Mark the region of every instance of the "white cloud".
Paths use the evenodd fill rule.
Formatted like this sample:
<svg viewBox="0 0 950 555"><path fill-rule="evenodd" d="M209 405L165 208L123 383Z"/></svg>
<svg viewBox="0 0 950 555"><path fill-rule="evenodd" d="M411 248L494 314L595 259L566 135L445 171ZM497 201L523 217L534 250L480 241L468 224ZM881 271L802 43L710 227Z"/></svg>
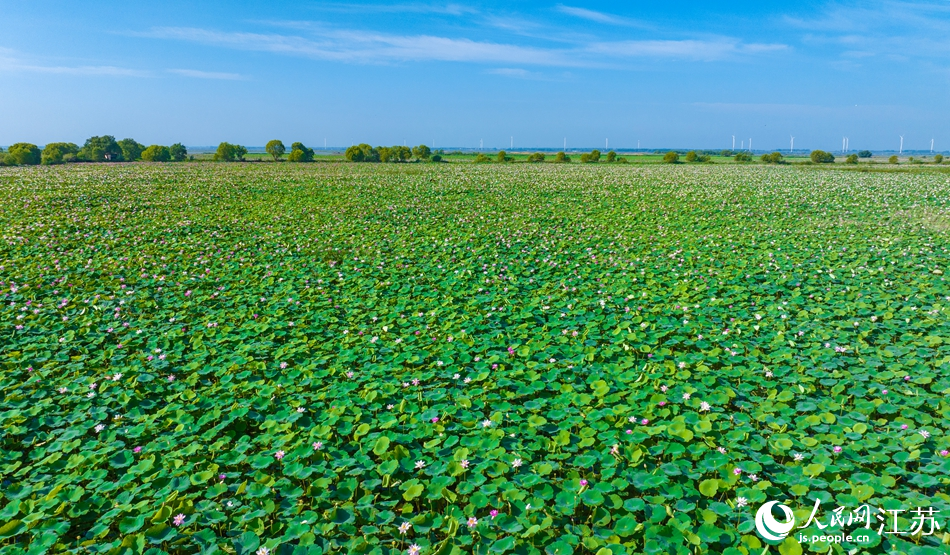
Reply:
<svg viewBox="0 0 950 555"><path fill-rule="evenodd" d="M314 38L291 35L217 31L186 27L159 27L139 35L155 38L180 40L244 50L269 52L342 62L377 63L408 61L435 61L516 64L569 67L603 65L630 57L670 58L709 61L745 54L753 54L785 49L787 45L771 44L746 44L736 39L698 40L660 40L595 42L567 48L547 48L427 35L398 35L352 30L328 29L314 26L310 29ZM616 60L604 60L605 55Z"/></svg>
<svg viewBox="0 0 950 555"><path fill-rule="evenodd" d="M204 79L227 80L243 80L247 78L241 74L218 72L210 72L198 70L186 69L168 69L167 72L187 77Z"/></svg>
<svg viewBox="0 0 950 555"><path fill-rule="evenodd" d="M722 39L718 40L647 40L603 42L590 45L587 51L617 57L650 57L709 61L720 60L737 55L779 51L788 49L788 45L778 44L746 44L734 39Z"/></svg>
<svg viewBox="0 0 950 555"><path fill-rule="evenodd" d="M591 10L583 8L562 5L558 5L556 9L560 12L565 14L595 22L614 25L645 28L649 26L640 22L624 17Z"/></svg>

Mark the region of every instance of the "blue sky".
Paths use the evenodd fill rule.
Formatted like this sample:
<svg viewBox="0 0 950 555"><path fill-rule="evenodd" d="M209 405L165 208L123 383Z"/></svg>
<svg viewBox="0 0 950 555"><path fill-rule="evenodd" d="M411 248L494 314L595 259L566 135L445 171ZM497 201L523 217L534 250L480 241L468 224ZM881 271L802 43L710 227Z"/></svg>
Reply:
<svg viewBox="0 0 950 555"><path fill-rule="evenodd" d="M903 134L905 149L950 150L950 3L882 1L840 2L574 2L376 3L204 1L126 2L7 2L0 9L0 143L70 141L80 143L89 135L110 134L144 143L210 145L223 141L260 146L272 138L312 145L433 143L438 147L508 147L513 135L515 147L589 147L605 145L618 148L724 148L749 142L757 149L787 148L792 134L797 148L841 149L842 137L849 136L851 149L896 149Z"/></svg>

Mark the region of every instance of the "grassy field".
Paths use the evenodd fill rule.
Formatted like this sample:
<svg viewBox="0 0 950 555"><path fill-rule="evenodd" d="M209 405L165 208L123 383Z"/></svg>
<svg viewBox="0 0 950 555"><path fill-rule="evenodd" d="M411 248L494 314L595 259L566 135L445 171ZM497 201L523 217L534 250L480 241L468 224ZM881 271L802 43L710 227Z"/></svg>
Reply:
<svg viewBox="0 0 950 555"><path fill-rule="evenodd" d="M936 534L880 533L876 517L866 542L800 544L793 536L770 552L948 553L950 451L950 287L947 282L950 182L942 171L880 173L753 165L190 164L0 168L0 419L0 553L278 553L479 554L762 553L766 547L754 529L755 510L767 500L782 501L804 525L819 499L821 525L842 505L846 516L862 505L902 511L895 525L908 533L917 506L940 510Z"/></svg>

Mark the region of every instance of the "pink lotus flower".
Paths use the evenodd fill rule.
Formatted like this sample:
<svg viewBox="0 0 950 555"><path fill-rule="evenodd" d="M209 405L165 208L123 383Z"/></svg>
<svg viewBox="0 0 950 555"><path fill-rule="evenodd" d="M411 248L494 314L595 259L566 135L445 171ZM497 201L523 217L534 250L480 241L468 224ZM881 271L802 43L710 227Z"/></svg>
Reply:
<svg viewBox="0 0 950 555"><path fill-rule="evenodd" d="M490 515L493 520L499 513L499 511L495 509L493 509L490 511Z"/></svg>
<svg viewBox="0 0 950 555"><path fill-rule="evenodd" d="M278 450L274 455L277 460L281 460L285 456L285 452L282 450Z"/></svg>
<svg viewBox="0 0 950 555"><path fill-rule="evenodd" d="M179 513L179 514L174 517L173 522L174 526L181 526L184 522L186 518L184 514Z"/></svg>

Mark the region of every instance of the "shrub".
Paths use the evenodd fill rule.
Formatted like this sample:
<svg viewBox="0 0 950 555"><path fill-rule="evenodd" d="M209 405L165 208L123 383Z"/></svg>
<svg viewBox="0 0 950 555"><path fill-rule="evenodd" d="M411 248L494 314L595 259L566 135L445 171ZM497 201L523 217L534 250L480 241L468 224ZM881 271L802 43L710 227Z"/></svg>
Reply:
<svg viewBox="0 0 950 555"><path fill-rule="evenodd" d="M873 155L871 151L867 150L862 150L857 153L857 154L859 158L871 158Z"/></svg>
<svg viewBox="0 0 950 555"><path fill-rule="evenodd" d="M856 154L851 154L846 158L845 163L850 164L857 164L860 157Z"/></svg>
<svg viewBox="0 0 950 555"><path fill-rule="evenodd" d="M776 151L769 154L763 154L760 158L760 160L766 163L779 164L784 163L784 159L783 155L779 152Z"/></svg>
<svg viewBox="0 0 950 555"><path fill-rule="evenodd" d="M15 165L38 165L41 161L41 151L36 145L29 143L15 143L8 148L8 156L12 156L13 160L15 161Z"/></svg>
<svg viewBox="0 0 950 555"><path fill-rule="evenodd" d="M431 156L430 160L437 163L442 162L443 158L441 154L436 154Z"/></svg>
<svg viewBox="0 0 950 555"><path fill-rule="evenodd" d="M691 150L692 151L687 152L685 156L685 160L690 163L695 162L697 161L699 157L697 153L696 152Z"/></svg>
<svg viewBox="0 0 950 555"><path fill-rule="evenodd" d="M141 156L142 160L156 162L166 162L171 160L171 155L168 147L157 145L151 145L142 151Z"/></svg>
<svg viewBox="0 0 950 555"><path fill-rule="evenodd" d="M571 157L567 156L565 152L561 151L556 153L555 159L555 163L571 163Z"/></svg>
<svg viewBox="0 0 950 555"><path fill-rule="evenodd" d="M934 163L937 164L941 164L944 158L942 154L936 154L934 157Z"/></svg>
<svg viewBox="0 0 950 555"><path fill-rule="evenodd" d="M291 162L311 162L314 158L314 151L299 142L292 143L291 152L288 156L288 160Z"/></svg>
<svg viewBox="0 0 950 555"><path fill-rule="evenodd" d="M431 156L432 153L430 148L426 145L422 144L412 148L412 154L416 159L423 160L428 160Z"/></svg>
<svg viewBox="0 0 950 555"><path fill-rule="evenodd" d="M679 154L673 151L668 151L664 156L662 160L663 163L676 164L679 160Z"/></svg>
<svg viewBox="0 0 950 555"><path fill-rule="evenodd" d="M735 154L734 159L737 162L751 162L752 158L751 154L742 152Z"/></svg>
<svg viewBox="0 0 950 555"><path fill-rule="evenodd" d="M507 155L506 151L502 150L497 153L496 157L496 161L502 163L506 162L510 162L514 160L514 158Z"/></svg>
<svg viewBox="0 0 950 555"><path fill-rule="evenodd" d="M811 161L815 163L833 163L835 159L834 155L828 152L820 150L815 150L811 152L810 157Z"/></svg>
<svg viewBox="0 0 950 555"><path fill-rule="evenodd" d="M476 157L474 161L474 163L489 163L491 162L491 158L487 156L483 153L479 153Z"/></svg>
<svg viewBox="0 0 950 555"><path fill-rule="evenodd" d="M527 161L531 163L537 163L544 162L546 157L542 152L536 152L528 156Z"/></svg>
<svg viewBox="0 0 950 555"><path fill-rule="evenodd" d="M48 143L44 148L41 154L41 163L46 165L59 164L68 161L75 161L80 148L72 143Z"/></svg>
<svg viewBox="0 0 950 555"><path fill-rule="evenodd" d="M606 162L611 163L615 162L617 159L617 154L615 151L611 150L606 155Z"/></svg>
<svg viewBox="0 0 950 555"><path fill-rule="evenodd" d="M898 164L898 156L894 155L893 155L889 157L888 162L888 163L893 164Z"/></svg>
<svg viewBox="0 0 950 555"><path fill-rule="evenodd" d="M361 144L352 146L346 150L344 155L346 160L352 162L380 162L380 154L378 150L365 143Z"/></svg>
<svg viewBox="0 0 950 555"><path fill-rule="evenodd" d="M601 154L600 150L594 149L587 156L587 163L595 163L599 162ZM582 155L582 162L584 161Z"/></svg>

